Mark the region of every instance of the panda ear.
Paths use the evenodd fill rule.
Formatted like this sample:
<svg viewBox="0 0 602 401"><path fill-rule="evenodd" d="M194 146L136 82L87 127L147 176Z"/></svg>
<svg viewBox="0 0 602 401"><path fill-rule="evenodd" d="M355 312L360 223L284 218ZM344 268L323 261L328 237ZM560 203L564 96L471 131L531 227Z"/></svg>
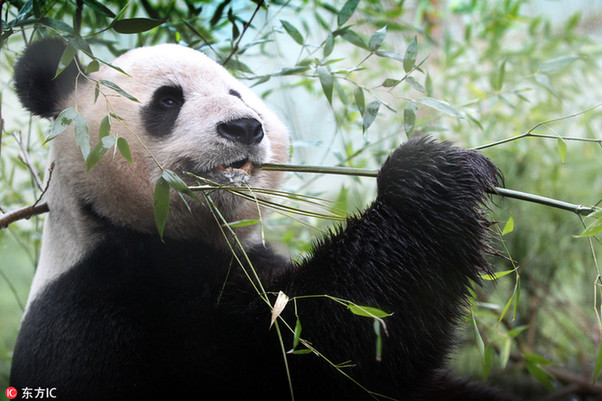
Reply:
<svg viewBox="0 0 602 401"><path fill-rule="evenodd" d="M73 62L55 78L58 65L66 45L63 40L56 38L47 38L32 43L25 51L15 65L15 86L16 92L23 106L36 115L48 118L56 117L60 111L59 107L60 102L75 89L75 81L78 75L77 61Z"/></svg>

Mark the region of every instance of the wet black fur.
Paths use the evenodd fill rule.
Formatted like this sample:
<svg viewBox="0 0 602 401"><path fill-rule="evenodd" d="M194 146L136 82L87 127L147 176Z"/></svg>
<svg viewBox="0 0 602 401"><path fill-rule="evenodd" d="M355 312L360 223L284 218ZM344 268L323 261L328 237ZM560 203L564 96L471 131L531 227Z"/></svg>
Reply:
<svg viewBox="0 0 602 401"><path fill-rule="evenodd" d="M251 285L232 255L200 242L179 242L118 227L89 210L90 222L106 233L104 242L47 287L30 307L23 323L14 354L10 385L17 387L56 387L61 400L193 399L210 393L223 400L247 399L278 400L291 399L284 361L286 357L295 400L371 400L367 390L401 400L427 400L500 401L509 399L482 387L448 378L442 371L453 343L454 329L465 311L469 284L489 268L482 251L487 248L488 224L482 207L487 189L499 183L499 171L481 154L425 139L413 139L396 150L384 164L379 174L377 197L369 208L320 240L304 261L288 261L261 245L246 251L268 294L283 292L291 297L318 296L299 299L288 305L281 316L294 329L297 315L302 325L301 336L332 363L314 354L284 356L281 348L291 350L294 337L281 321L279 325L283 340L282 347L275 328L269 329L270 310ZM388 335L383 335L382 362L375 359L375 337L372 320L351 314L345 307L320 295L324 294L394 313L385 319ZM342 369L355 383L330 364L352 365Z"/></svg>

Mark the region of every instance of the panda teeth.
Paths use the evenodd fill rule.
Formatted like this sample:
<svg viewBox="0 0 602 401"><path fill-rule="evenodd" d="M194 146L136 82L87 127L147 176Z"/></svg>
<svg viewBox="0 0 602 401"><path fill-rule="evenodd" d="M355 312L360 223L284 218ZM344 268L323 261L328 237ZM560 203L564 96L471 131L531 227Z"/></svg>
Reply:
<svg viewBox="0 0 602 401"><path fill-rule="evenodd" d="M248 175L252 174L253 167L253 163L247 158L232 163L226 166L222 165L218 166L215 171L221 173L229 173L233 171L233 170L237 170L243 172Z"/></svg>

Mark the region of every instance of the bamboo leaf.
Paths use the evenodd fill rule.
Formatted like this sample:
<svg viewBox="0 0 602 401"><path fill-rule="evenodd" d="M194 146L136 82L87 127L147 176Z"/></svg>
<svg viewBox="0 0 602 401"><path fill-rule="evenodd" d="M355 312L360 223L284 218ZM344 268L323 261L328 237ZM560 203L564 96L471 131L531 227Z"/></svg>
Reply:
<svg viewBox="0 0 602 401"><path fill-rule="evenodd" d="M354 304L350 304L346 307L354 314L360 316L374 318L384 318L392 315L381 310L377 308L365 306L362 306Z"/></svg>
<svg viewBox="0 0 602 401"><path fill-rule="evenodd" d="M511 216L506 223L502 232L502 236L512 232L514 229L514 221L512 216Z"/></svg>
<svg viewBox="0 0 602 401"><path fill-rule="evenodd" d="M164 23L166 20L160 20L145 18L131 18L125 19L116 20L112 22L110 27L117 32L123 34L134 34L144 32L152 29Z"/></svg>
<svg viewBox="0 0 602 401"><path fill-rule="evenodd" d="M338 26L342 26L344 24L348 21L355 11L359 3L359 0L348 0L343 6L339 12L337 18L337 22Z"/></svg>
<svg viewBox="0 0 602 401"><path fill-rule="evenodd" d="M429 97L422 97L416 101L426 106L449 115L456 118L460 119L466 117L464 113L456 109L448 103L444 101Z"/></svg>
<svg viewBox="0 0 602 401"><path fill-rule="evenodd" d="M77 53L77 49L70 44L65 47L62 53L53 79L59 76L74 60Z"/></svg>
<svg viewBox="0 0 602 401"><path fill-rule="evenodd" d="M101 121L99 129L99 138L105 137L105 136L109 135L111 126L111 122L110 117L109 115L106 115Z"/></svg>
<svg viewBox="0 0 602 401"><path fill-rule="evenodd" d="M372 36L369 41L369 42L368 46L370 51L374 52L378 50L382 44L385 38L387 32L387 28L385 25L384 27L376 31Z"/></svg>
<svg viewBox="0 0 602 401"><path fill-rule="evenodd" d="M118 137L120 138L117 138L117 147L120 153L124 158L127 161L131 164L133 164L133 162L132 155L130 150L129 145L126 139L122 137Z"/></svg>
<svg viewBox="0 0 602 401"><path fill-rule="evenodd" d="M105 86L117 92L121 95L131 100L139 103L139 100L125 91L120 87L118 85L111 81L105 80L101 80L100 83Z"/></svg>
<svg viewBox="0 0 602 401"><path fill-rule="evenodd" d="M404 129L407 136L410 137L414 129L415 125L417 110L417 104L411 100L404 108Z"/></svg>
<svg viewBox="0 0 602 401"><path fill-rule="evenodd" d="M76 144L80 149L85 160L87 159L90 153L90 138L88 126L86 119L80 114L78 112L73 120L75 138Z"/></svg>
<svg viewBox="0 0 602 401"><path fill-rule="evenodd" d="M281 291L279 291L279 293L275 302L274 303L272 310L271 319L269 327L271 328L274 323L276 320L280 315L288 303L289 299L289 298L286 294Z"/></svg>
<svg viewBox="0 0 602 401"><path fill-rule="evenodd" d="M331 33L329 33L325 42L323 50L323 57L325 58L329 56L332 52L334 48L334 35Z"/></svg>
<svg viewBox="0 0 602 401"><path fill-rule="evenodd" d="M244 220L240 220L228 223L227 225L234 228L237 227L245 227L253 225L255 225L261 222L261 220L255 219L248 219Z"/></svg>
<svg viewBox="0 0 602 401"><path fill-rule="evenodd" d="M103 136L98 142L95 147L89 155L86 160L86 167L89 172L101 159L106 153L116 142L117 138L113 136Z"/></svg>
<svg viewBox="0 0 602 401"><path fill-rule="evenodd" d="M304 45L304 40L302 35L292 24L285 20L280 20L281 23L286 32L292 37L294 41L300 45Z"/></svg>
<svg viewBox="0 0 602 401"><path fill-rule="evenodd" d="M558 153L561 159L563 166L568 152L568 148L566 142L560 137L558 137L557 141L557 145Z"/></svg>
<svg viewBox="0 0 602 401"><path fill-rule="evenodd" d="M170 195L170 185L162 175L157 181L155 185L154 196L154 211L155 223L159 234L162 239L164 230L167 221L169 209Z"/></svg>
<svg viewBox="0 0 602 401"><path fill-rule="evenodd" d="M380 102L376 100L371 102L367 105L365 112L363 116L363 130L364 132L371 126L375 119L378 113L380 106Z"/></svg>
<svg viewBox="0 0 602 401"><path fill-rule="evenodd" d="M555 58L544 62L539 65L538 72L545 74L551 74L556 73L561 71L580 58L576 56L560 56L562 57Z"/></svg>
<svg viewBox="0 0 602 401"><path fill-rule="evenodd" d="M341 33L341 37L350 43L354 44L356 46L367 50L368 46L362 37L358 34L350 29L348 29Z"/></svg>
<svg viewBox="0 0 602 401"><path fill-rule="evenodd" d="M45 144L56 137L66 130L67 128L73 121L79 113L73 108L68 108L62 111L61 111L53 123L49 133L45 139Z"/></svg>
<svg viewBox="0 0 602 401"><path fill-rule="evenodd" d="M357 86L354 90L354 96L356 105L361 115L363 115L365 110L365 100L364 93L361 87Z"/></svg>
<svg viewBox="0 0 602 401"><path fill-rule="evenodd" d="M586 227L584 231L576 237L588 237L597 235L602 232L602 210L599 210L587 216L596 219Z"/></svg>
<svg viewBox="0 0 602 401"><path fill-rule="evenodd" d="M317 71L320 81L323 90L330 104L332 104L332 99L334 80L332 75L328 69L322 66L318 66Z"/></svg>
<svg viewBox="0 0 602 401"><path fill-rule="evenodd" d="M417 56L417 38L415 35L413 39L410 43L405 53L403 61L403 67L405 72L408 73L412 70L415 64Z"/></svg>

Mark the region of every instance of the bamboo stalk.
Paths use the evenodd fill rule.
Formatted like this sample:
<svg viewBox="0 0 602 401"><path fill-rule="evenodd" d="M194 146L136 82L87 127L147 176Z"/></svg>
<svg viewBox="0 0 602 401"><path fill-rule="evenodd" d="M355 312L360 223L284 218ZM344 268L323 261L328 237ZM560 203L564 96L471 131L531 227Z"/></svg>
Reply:
<svg viewBox="0 0 602 401"><path fill-rule="evenodd" d="M534 203L569 211L584 216L590 214L599 209L595 207L579 205L550 198L528 193L510 189L498 187L492 187L486 192L500 196ZM376 178L378 171L374 170L345 167L333 167L287 164L270 164L266 163L261 166L262 169L270 171L278 171L308 173L346 175L368 177Z"/></svg>

